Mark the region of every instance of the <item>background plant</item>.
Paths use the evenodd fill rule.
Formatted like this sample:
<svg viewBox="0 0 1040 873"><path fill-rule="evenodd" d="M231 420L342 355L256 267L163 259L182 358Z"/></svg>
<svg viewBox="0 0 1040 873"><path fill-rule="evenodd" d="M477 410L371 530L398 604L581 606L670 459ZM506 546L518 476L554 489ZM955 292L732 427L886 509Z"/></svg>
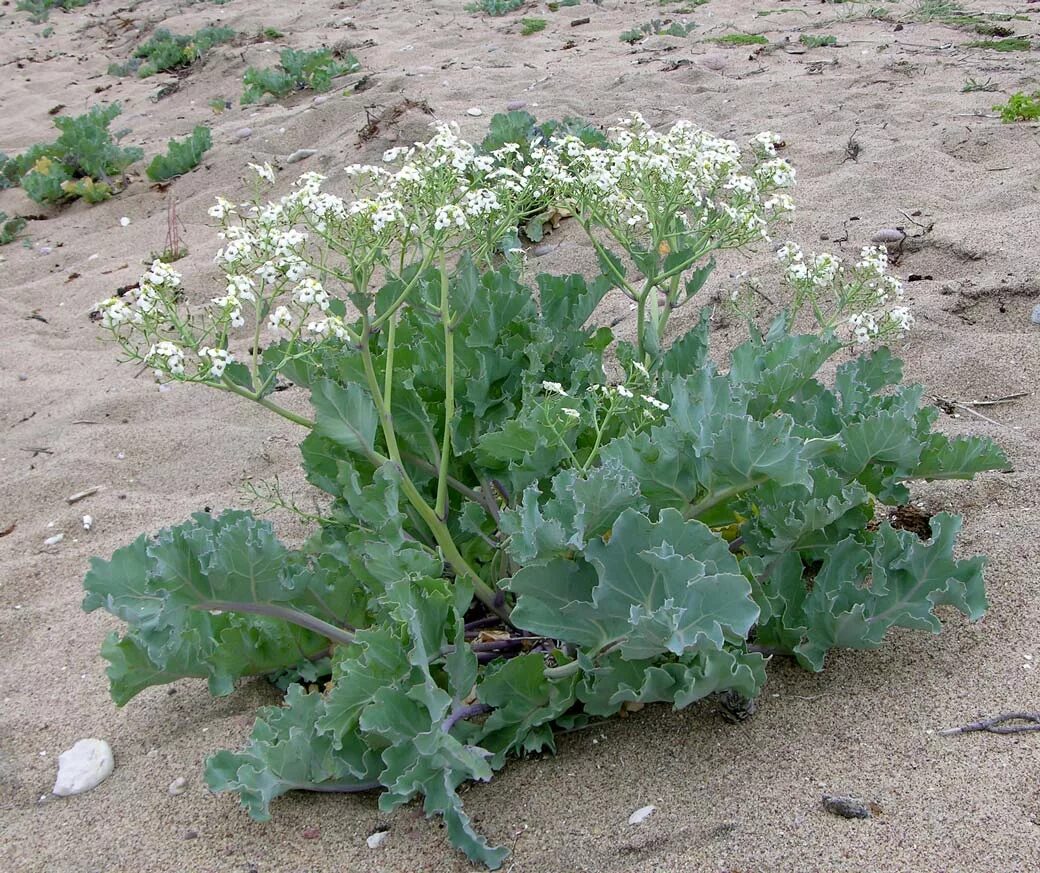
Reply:
<svg viewBox="0 0 1040 873"><path fill-rule="evenodd" d="M9 217L6 212L0 211L0 246L9 244L15 240L26 225L26 219L17 216Z"/></svg>
<svg viewBox="0 0 1040 873"><path fill-rule="evenodd" d="M259 70L251 67L246 70L243 79L245 88L241 100L242 105L258 102L267 92L281 98L295 90L308 89L321 92L329 90L333 79L339 76L354 72L361 67L357 60L349 51L342 62L336 60L331 51L327 49L308 51L299 51L287 48L280 53L280 63L278 67Z"/></svg>
<svg viewBox="0 0 1040 873"><path fill-rule="evenodd" d="M1030 95L1020 92L1016 92L1009 97L1006 103L994 105L993 109L1000 113L1001 120L1005 123L1020 121L1027 121L1040 119L1040 90Z"/></svg>
<svg viewBox="0 0 1040 873"><path fill-rule="evenodd" d="M231 41L237 35L233 29L226 27L204 27L190 35L176 35L165 29L158 29L153 36L134 51L128 64L110 65L108 72L112 75L127 76L135 73L142 79L161 72L186 68L200 59L214 46Z"/></svg>
<svg viewBox="0 0 1040 873"><path fill-rule="evenodd" d="M67 11L87 5L92 0L18 0L15 10L28 12L32 23L39 24L47 21L51 10L57 8Z"/></svg>
<svg viewBox="0 0 1040 873"><path fill-rule="evenodd" d="M111 134L109 124L122 112L118 103L104 107L94 107L86 114L76 117L56 117L54 123L61 133L55 142L35 145L20 155L5 160L0 171L9 183L21 185L31 199L39 203L55 203L81 196L92 204L107 199L117 190L122 175L129 165L143 157L141 148L119 146L118 141L127 131Z"/></svg>
<svg viewBox="0 0 1040 873"><path fill-rule="evenodd" d="M212 147L212 137L210 129L203 125L197 125L191 135L181 140L171 139L168 144L167 153L155 156L146 169L147 177L155 182L161 182L184 174L198 166L204 153Z"/></svg>
<svg viewBox="0 0 1040 873"><path fill-rule="evenodd" d="M634 115L597 147L567 134L522 150L515 142L484 152L442 124L429 142L387 151L383 166L348 166L346 198L327 192L320 174L306 173L286 196L239 207L220 199L210 212L221 225L225 292L200 308L190 306L178 272L156 261L131 296L99 303L102 323L129 360L149 363L163 380L196 382L247 398L303 427L302 464L329 504L308 517L314 534L299 550L282 546L270 525L245 512L203 513L91 563L84 608L105 608L129 625L103 644L113 696L120 705L145 688L187 675L207 679L213 694L229 694L240 676L276 673L287 688L284 706L263 708L245 749L215 754L206 764L211 789L236 791L254 819L266 819L272 799L292 790L379 791L383 811L422 796L425 812L443 816L450 841L474 860L498 868L507 854L475 831L457 792L465 781L490 779L509 757L555 748L554 729L579 729L632 703L668 702L679 709L720 690L752 698L765 682L766 652L783 653L818 671L831 648L877 648L891 626L940 630L933 608L946 603L977 619L985 609L981 558L953 558L959 519L943 513L932 518L929 540L874 519L906 501L914 479L966 478L1007 463L992 443L932 432L936 414L885 348L845 360L828 386L816 374L831 357L860 340L858 326L836 315L893 289L873 249L851 266L788 246L781 259L798 307L820 313L816 333L796 334L786 313L735 350L724 372L709 359L709 317L666 344L661 314L639 306L635 345L588 321L611 288L669 296L675 275L699 293L710 252L749 246L792 208L783 191L794 179L767 132L746 150L682 123L658 134ZM520 219L545 199L569 209L600 251L601 276L526 274L516 231ZM271 399L279 376L309 392L312 414L291 411ZM276 181L269 165L255 165L258 186ZM329 676L322 692L299 685Z"/></svg>

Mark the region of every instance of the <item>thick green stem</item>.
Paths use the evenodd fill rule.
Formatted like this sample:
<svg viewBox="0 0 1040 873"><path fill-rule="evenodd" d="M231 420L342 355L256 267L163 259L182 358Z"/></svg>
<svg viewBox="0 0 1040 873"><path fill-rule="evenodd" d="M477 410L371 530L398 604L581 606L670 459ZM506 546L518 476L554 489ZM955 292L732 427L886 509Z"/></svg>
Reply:
<svg viewBox="0 0 1040 873"><path fill-rule="evenodd" d="M442 253L441 262L441 299L440 310L444 333L445 349L445 388L444 411L444 430L442 442L435 510L438 517L442 522L447 520L448 468L451 458L451 434L455 411L454 384L454 332L451 321L450 308L450 288L446 262Z"/></svg>
<svg viewBox="0 0 1040 873"><path fill-rule="evenodd" d="M391 398L392 392L396 326L396 318L390 318L387 336L385 369L384 374L384 400L388 407L392 408L392 403Z"/></svg>
<svg viewBox="0 0 1040 873"><path fill-rule="evenodd" d="M351 632L333 625L309 614L284 606L275 604L227 601L209 601L198 604L195 608L208 611L213 610L253 614L281 619L313 631L325 637L334 643L349 645L354 642L354 636Z"/></svg>
<svg viewBox="0 0 1040 873"><path fill-rule="evenodd" d="M690 506L685 513L686 518L695 518L722 503L763 483L768 480L768 476L754 477L741 483L730 486L707 496L697 503Z"/></svg>
<svg viewBox="0 0 1040 873"><path fill-rule="evenodd" d="M384 401L376 375L369 346L371 325L367 323L361 338L361 352L367 385L373 398L390 459L397 465L401 478L401 487L405 496L429 528L448 563L452 565L457 575L468 577L473 586L475 594L487 608L508 622L509 613L499 593L486 584L461 555L446 525L423 497L405 469L389 410Z"/></svg>

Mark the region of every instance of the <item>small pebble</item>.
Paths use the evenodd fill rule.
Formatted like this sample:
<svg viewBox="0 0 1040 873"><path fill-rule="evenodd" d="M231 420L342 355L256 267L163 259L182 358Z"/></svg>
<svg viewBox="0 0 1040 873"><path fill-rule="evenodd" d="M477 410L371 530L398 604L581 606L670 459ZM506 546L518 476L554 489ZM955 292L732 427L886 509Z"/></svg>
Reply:
<svg viewBox="0 0 1040 873"><path fill-rule="evenodd" d="M507 111L516 111L522 109L527 106L526 101L519 100L515 101L511 101L506 104Z"/></svg>
<svg viewBox="0 0 1040 873"><path fill-rule="evenodd" d="M184 833L183 838L185 840L192 840L198 838L199 835L197 831L193 830L188 830Z"/></svg>
<svg viewBox="0 0 1040 873"><path fill-rule="evenodd" d="M44 546L51 546L59 544L64 538L64 533L59 533L49 537L44 540Z"/></svg>
<svg viewBox="0 0 1040 873"><path fill-rule="evenodd" d="M366 842L370 849L375 849L381 846L388 836L388 831L378 831L367 837Z"/></svg>
<svg viewBox="0 0 1040 873"><path fill-rule="evenodd" d="M882 228L872 237L871 242L876 245L889 245L901 243L906 237L906 233L896 228Z"/></svg>
<svg viewBox="0 0 1040 873"><path fill-rule="evenodd" d="M313 98L312 102L315 106L324 104L330 99L328 95L318 95Z"/></svg>
<svg viewBox="0 0 1040 873"><path fill-rule="evenodd" d="M122 227L126 227L131 224L131 220L128 216L124 216L119 219L119 222Z"/></svg>
<svg viewBox="0 0 1040 873"><path fill-rule="evenodd" d="M168 786L168 794L171 796L178 796L182 794L186 791L187 781L184 776L175 778Z"/></svg>
<svg viewBox="0 0 1040 873"><path fill-rule="evenodd" d="M93 517L88 514L82 516L82 526L85 531L90 531L93 525Z"/></svg>
<svg viewBox="0 0 1040 873"><path fill-rule="evenodd" d="M472 107L466 110L467 114L473 117L479 117L483 115L482 110L478 107Z"/></svg>
<svg viewBox="0 0 1040 873"><path fill-rule="evenodd" d="M302 832L302 837L308 840L312 840L320 838L320 829L317 827L307 827Z"/></svg>
<svg viewBox="0 0 1040 873"><path fill-rule="evenodd" d="M821 799L825 809L832 814L849 819L857 818L864 819L872 817L868 805L858 798L847 796L824 794Z"/></svg>
<svg viewBox="0 0 1040 873"><path fill-rule="evenodd" d="M1040 304L1037 304L1032 311L1031 316L1031 320L1033 324L1040 325Z"/></svg>
<svg viewBox="0 0 1040 873"><path fill-rule="evenodd" d="M113 754L109 744L103 740L92 738L78 740L71 748L60 754L58 760L59 766L56 781L51 793L60 796L70 796L86 792L97 786L111 774L114 768Z"/></svg>
<svg viewBox="0 0 1040 873"><path fill-rule="evenodd" d="M553 251L557 246L548 243L544 243L534 247L530 253L536 257L541 257L546 255Z"/></svg>
<svg viewBox="0 0 1040 873"><path fill-rule="evenodd" d="M234 138L239 141L247 139L254 133L251 127L243 127L234 132Z"/></svg>
<svg viewBox="0 0 1040 873"><path fill-rule="evenodd" d="M18 380L21 381L27 381L29 377L28 376L27 374L21 373L22 374L18 374Z"/></svg>
<svg viewBox="0 0 1040 873"><path fill-rule="evenodd" d="M631 825L637 825L642 823L652 815L656 810L655 806L650 805L642 807L631 814L628 819L628 823Z"/></svg>
<svg viewBox="0 0 1040 873"><path fill-rule="evenodd" d="M317 154L317 150L304 148L302 149L297 149L285 158L285 163L290 164L298 162Z"/></svg>

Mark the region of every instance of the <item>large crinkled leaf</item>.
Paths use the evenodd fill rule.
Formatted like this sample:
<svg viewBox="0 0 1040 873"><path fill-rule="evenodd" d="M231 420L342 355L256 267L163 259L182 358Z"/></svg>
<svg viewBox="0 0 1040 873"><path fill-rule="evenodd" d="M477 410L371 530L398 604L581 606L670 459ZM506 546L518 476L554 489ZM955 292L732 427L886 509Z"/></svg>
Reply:
<svg viewBox="0 0 1040 873"><path fill-rule="evenodd" d="M214 792L235 791L253 819L264 822L270 818L270 804L276 798L292 790L304 790L320 786L327 790L361 790L374 787L382 764L378 751L367 745L358 734L335 734L324 732L319 726L325 711L325 698L317 692L305 692L300 685L291 685L288 690L284 706L265 707L260 710L249 741L241 752L221 751L207 758L205 776L207 786Z"/></svg>
<svg viewBox="0 0 1040 873"><path fill-rule="evenodd" d="M206 676L213 694L230 694L236 678L290 667L328 645L328 638L320 633L322 623L338 624L359 617L354 579L326 563L308 561L279 544L270 525L244 512L227 512L217 518L201 512L190 522L161 531L152 541L143 536L105 561L94 558L84 583L87 592L83 605L86 612L102 607L131 625L125 643L105 645L113 657L109 672L114 698L121 704L147 686L185 676ZM318 620L310 630L279 617L284 608L306 621L309 616Z"/></svg>
<svg viewBox="0 0 1040 873"><path fill-rule="evenodd" d="M697 324L673 342L661 357L659 363L659 377L667 392L673 379L689 376L700 372L708 363L709 341L712 307L704 307L700 312Z"/></svg>
<svg viewBox="0 0 1040 873"><path fill-rule="evenodd" d="M855 530L862 530L874 515L869 493L857 482L845 482L826 467L818 466L812 469L813 488L782 487L769 483L763 485L754 493L755 509L741 526L745 549L753 554L764 556L779 554L795 549L806 550L825 549Z"/></svg>
<svg viewBox="0 0 1040 873"><path fill-rule="evenodd" d="M697 652L674 661L647 660L643 661L630 661L617 654L608 656L600 667L584 675L577 689L577 695L589 716L607 717L616 714L625 702L651 703L658 702L672 703L675 709L682 709L711 694L731 690L747 698L756 697L765 682L765 660L761 655L726 649Z"/></svg>
<svg viewBox="0 0 1040 873"><path fill-rule="evenodd" d="M489 667L477 688L478 699L495 710L483 724L478 739L480 746L493 754L492 766L496 769L503 765L508 755L532 754L545 750L556 751L551 723L568 711L574 703L578 674L573 674L560 680L549 680L545 675L545 662L542 653L529 653Z"/></svg>
<svg viewBox="0 0 1040 873"><path fill-rule="evenodd" d="M316 412L314 431L317 435L329 440L346 451L367 457L372 457L378 421L377 413L371 397L360 385L353 383L342 385L329 379L319 379L311 387L311 400Z"/></svg>
<svg viewBox="0 0 1040 873"><path fill-rule="evenodd" d="M972 437L957 437L951 440L939 432L930 435L914 468L907 473L907 478L938 479L969 479L978 473L990 470L1005 470L1009 465L1008 459L1000 447L988 439Z"/></svg>
<svg viewBox="0 0 1040 873"><path fill-rule="evenodd" d="M649 432L617 438L602 450L601 455L604 464L613 463L632 472L639 484L641 494L652 507L685 510L701 490L701 464L687 438L671 420L665 424L654 428Z"/></svg>
<svg viewBox="0 0 1040 873"><path fill-rule="evenodd" d="M754 397L749 407L750 414L760 419L781 408L783 404L812 379L822 364L842 346L834 337L814 335L785 335L767 344L753 339L735 349L732 355L730 378L735 383L754 386Z"/></svg>
<svg viewBox="0 0 1040 873"><path fill-rule="evenodd" d="M867 649L878 647L889 628L895 626L923 629L938 633L942 626L934 613L935 605L951 604L973 620L980 618L987 607L981 575L985 561L981 556L966 560L953 559L954 542L961 523L960 518L942 513L931 518L932 540L924 543L911 534L883 524L868 547L849 538L837 544L824 562L803 605L806 638L794 649L801 662L815 670L821 670L827 650L837 647Z"/></svg>
<svg viewBox="0 0 1040 873"><path fill-rule="evenodd" d="M610 287L610 283L602 276L589 285L581 274L573 274L566 276L558 276L542 273L537 276L542 316L548 323L561 330L577 330L582 328L591 316Z"/></svg>
<svg viewBox="0 0 1040 873"><path fill-rule="evenodd" d="M552 479L552 495L540 503L541 493L536 485L528 486L518 507L501 513L500 529L509 536L508 550L514 559L522 565L564 556L570 552L581 551L589 540L607 532L621 512L628 508L646 509L637 481L631 472L612 460L583 476L570 469L562 471Z"/></svg>
<svg viewBox="0 0 1040 873"><path fill-rule="evenodd" d="M531 632L576 644L591 653L617 647L628 660L721 647L727 639L743 639L758 615L749 586L724 541L699 522L684 520L676 510L663 510L657 523L631 508L618 516L608 543L598 539L589 543L584 553L589 565L562 560L522 568L507 585L519 597L511 617L516 625Z"/></svg>
<svg viewBox="0 0 1040 873"><path fill-rule="evenodd" d="M902 378L902 362L893 357L889 349L883 347L868 354L859 355L838 367L834 381L835 392L840 398L841 413L845 416L861 414L862 410L873 403L878 392L887 387L899 384Z"/></svg>

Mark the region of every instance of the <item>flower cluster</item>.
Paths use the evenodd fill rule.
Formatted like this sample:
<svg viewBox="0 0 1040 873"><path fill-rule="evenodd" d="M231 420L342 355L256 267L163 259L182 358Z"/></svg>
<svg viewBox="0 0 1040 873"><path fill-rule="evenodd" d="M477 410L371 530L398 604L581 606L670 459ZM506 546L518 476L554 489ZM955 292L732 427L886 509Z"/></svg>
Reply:
<svg viewBox="0 0 1040 873"><path fill-rule="evenodd" d="M790 163L776 156L777 137L769 133L759 134L752 142L752 154L748 160L735 142L716 137L681 120L664 133L655 132L637 112L611 130L611 139L606 149L586 145L577 137L567 136L533 152L535 159L544 162L556 196L585 222L617 231L632 239L650 238L656 247L669 240L674 251L676 242L687 236L711 237L713 249L735 247L766 237L774 218L794 208L790 199L782 190L794 185L795 172Z"/></svg>
<svg viewBox="0 0 1040 873"><path fill-rule="evenodd" d="M884 247L869 246L862 248L858 260L848 265L831 253L807 254L795 243L787 242L777 250L777 258L784 270L784 280L793 293L791 308L794 313L805 307L811 308L820 326L825 329L835 329L843 322L855 341L861 344L910 331L915 319L903 303L903 285L888 273L888 256Z"/></svg>

